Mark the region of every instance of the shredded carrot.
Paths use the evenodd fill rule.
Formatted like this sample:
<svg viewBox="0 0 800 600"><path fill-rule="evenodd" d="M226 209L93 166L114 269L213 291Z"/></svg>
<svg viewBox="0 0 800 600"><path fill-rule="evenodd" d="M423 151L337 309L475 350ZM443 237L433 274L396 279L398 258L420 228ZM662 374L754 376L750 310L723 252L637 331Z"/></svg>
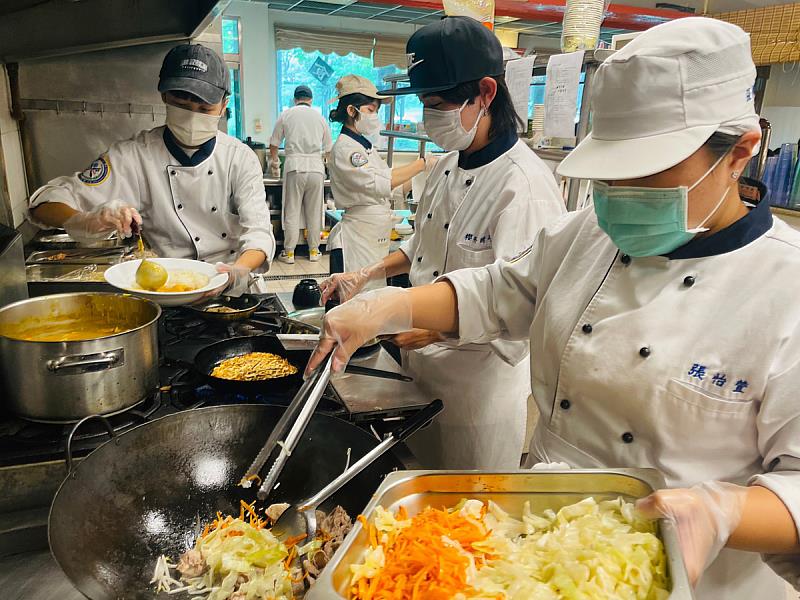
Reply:
<svg viewBox="0 0 800 600"><path fill-rule="evenodd" d="M300 542L304 540L307 536L307 534L300 534L287 538L284 544L287 548L295 546Z"/></svg>
<svg viewBox="0 0 800 600"><path fill-rule="evenodd" d="M473 555L477 565L482 565L486 558L485 554L473 545L488 538L489 533L483 524L446 510L427 508L412 519L409 526L390 535L388 542L383 545L385 560L384 567L371 579L360 578L351 588L350 597L355 600L447 600L459 593L470 598L478 593L467 584L467 572L470 562L465 552ZM359 520L367 531L370 546L375 549L379 544L379 534L375 526L360 515ZM399 519L407 520L407 512L401 508L397 515ZM456 542L461 549L451 543Z"/></svg>

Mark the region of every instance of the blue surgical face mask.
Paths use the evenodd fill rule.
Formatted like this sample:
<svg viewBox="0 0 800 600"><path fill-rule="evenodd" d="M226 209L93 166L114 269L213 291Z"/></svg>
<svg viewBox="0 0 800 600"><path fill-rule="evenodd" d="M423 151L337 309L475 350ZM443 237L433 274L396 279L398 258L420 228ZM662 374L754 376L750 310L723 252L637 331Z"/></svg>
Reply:
<svg viewBox="0 0 800 600"><path fill-rule="evenodd" d="M688 193L700 184L723 160L723 154L701 178L690 187L684 186L672 188L654 188L623 186L612 186L600 181L593 181L593 193L594 207L600 228L604 230L623 253L636 257L653 256L667 254L686 244L697 234L709 230L703 226L716 212L725 200L730 186L726 188L713 210L696 227L688 228Z"/></svg>

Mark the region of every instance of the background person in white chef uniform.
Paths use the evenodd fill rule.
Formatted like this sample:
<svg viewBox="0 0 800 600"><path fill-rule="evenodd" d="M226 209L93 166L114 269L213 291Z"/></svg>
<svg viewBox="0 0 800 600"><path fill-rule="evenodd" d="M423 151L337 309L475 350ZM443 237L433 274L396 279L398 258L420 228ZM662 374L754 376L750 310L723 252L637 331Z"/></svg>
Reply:
<svg viewBox="0 0 800 600"><path fill-rule="evenodd" d="M332 147L331 131L327 122L311 105L313 97L311 89L307 86L301 85L294 90L294 106L284 111L278 118L270 140L270 152L271 158L270 173L272 177L281 178L278 148L285 138L285 154L282 202L282 226L284 233L284 248L277 258L283 263L294 264L294 253L301 229L306 228L310 262L320 261L319 245L324 213L324 188L325 168L321 152L329 154Z"/></svg>
<svg viewBox="0 0 800 600"><path fill-rule="evenodd" d="M105 237L115 230L123 237L131 236L131 222L142 223L148 243L160 257L190 258L219 263L218 270L230 272L230 293L240 293L247 287L250 272L261 267L274 257L275 243L267 211L261 166L255 154L241 142L218 130L230 90L228 70L224 62L213 50L197 44L175 46L166 56L160 72L158 88L166 105L166 125L141 132L131 139L115 143L83 172L57 178L37 190L30 198L30 220L41 227L62 227L77 241L90 241Z"/></svg>
<svg viewBox="0 0 800 600"><path fill-rule="evenodd" d="M498 38L478 21L467 17L450 17L421 28L407 41L410 87L399 90L404 94L417 94L424 105L424 128L437 146L452 152L439 160L430 173L418 208L415 234L396 252L362 271L335 275L323 285L323 301L337 289L340 299L349 299L370 281L409 272L412 285L429 284L441 275L458 269L488 265L500 258L510 258L529 246L540 229L565 213L564 203L551 172L517 136L519 122L503 77L503 51ZM418 329L393 336L393 341L403 349L406 366L429 396L445 401L445 411L409 443L424 468L457 469L518 469L523 448L530 383L528 340L503 340L453 347L437 332Z"/></svg>
<svg viewBox="0 0 800 600"><path fill-rule="evenodd" d="M761 140L751 92L755 77L748 35L732 24L705 18L685 18L649 29L607 60L596 72L592 134L559 166L563 175L594 180L594 208L572 213L542 231L532 246L510 261L449 273L443 281L410 290L387 288L363 294L327 314L322 342L308 367L313 367L338 341L336 369L364 339L419 327L457 334L461 344L530 337L532 389L542 415L531 446L532 461L563 461L575 467L654 467L674 490L661 490L640 505L647 514L675 517L690 578L698 580L697 600L783 599L783 584L772 569L800 588L800 400L800 234L772 215L766 201L749 210L737 194L738 179Z"/></svg>
<svg viewBox="0 0 800 600"><path fill-rule="evenodd" d="M328 246L331 251L331 271L354 271L375 263L388 255L393 218L391 198L393 189L404 184L426 169L426 159L418 159L407 165L390 168L373 145L382 127L378 113L381 104L390 98L379 95L373 83L359 75L345 75L336 84L338 105L330 114L331 121L342 123L341 133L334 145L329 166L332 191L337 208L345 210L342 220L331 231ZM385 285L385 281L372 283L373 287Z"/></svg>

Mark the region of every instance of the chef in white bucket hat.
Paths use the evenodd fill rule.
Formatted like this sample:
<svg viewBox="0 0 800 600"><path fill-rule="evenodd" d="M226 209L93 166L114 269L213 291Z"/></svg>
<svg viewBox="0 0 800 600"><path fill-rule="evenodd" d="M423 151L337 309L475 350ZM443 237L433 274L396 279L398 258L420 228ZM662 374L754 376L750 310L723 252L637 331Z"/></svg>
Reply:
<svg viewBox="0 0 800 600"><path fill-rule="evenodd" d="M508 261L449 273L432 284L405 290L390 288L366 293L328 313L310 369L332 350L336 369L367 339L416 327L443 332L463 344L530 337L532 391L541 415L530 449L530 462L563 462L577 468L643 467L659 469L671 489L656 492L638 505L647 515L671 517L676 523L686 566L698 600L784 599L785 579L800 589L800 400L800 234L772 215L766 200L753 207L740 200L737 182L761 140L751 94L755 76L747 33L733 25L707 18L684 18L646 31L599 68L595 78L594 131L560 166L563 175L594 180L594 207L571 214L543 230L530 248Z"/></svg>

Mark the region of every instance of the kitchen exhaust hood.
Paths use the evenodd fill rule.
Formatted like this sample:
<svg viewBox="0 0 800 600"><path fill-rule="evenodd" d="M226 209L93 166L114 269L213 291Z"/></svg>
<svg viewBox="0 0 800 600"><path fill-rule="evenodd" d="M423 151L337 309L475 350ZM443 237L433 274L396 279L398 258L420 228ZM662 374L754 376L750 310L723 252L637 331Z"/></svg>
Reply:
<svg viewBox="0 0 800 600"><path fill-rule="evenodd" d="M96 50L192 38L198 35L223 12L231 0L1 0L0 5L0 62L13 62L28 59L78 53Z"/></svg>

